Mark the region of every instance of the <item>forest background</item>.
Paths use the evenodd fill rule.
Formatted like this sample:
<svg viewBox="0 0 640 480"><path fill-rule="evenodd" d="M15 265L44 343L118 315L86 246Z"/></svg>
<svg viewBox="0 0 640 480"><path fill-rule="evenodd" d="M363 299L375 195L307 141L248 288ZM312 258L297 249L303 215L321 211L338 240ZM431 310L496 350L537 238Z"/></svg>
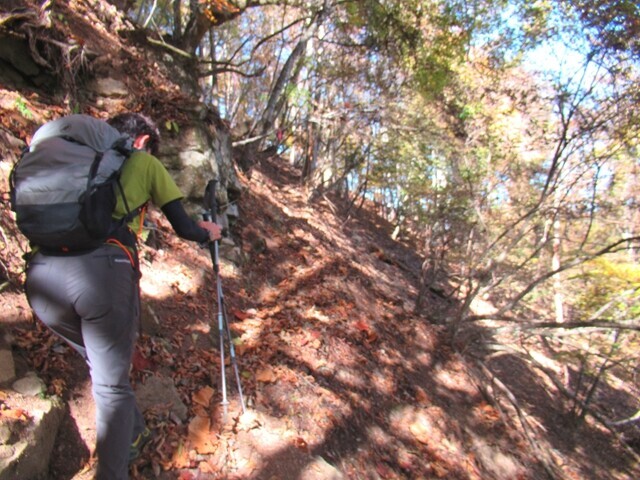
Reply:
<svg viewBox="0 0 640 480"><path fill-rule="evenodd" d="M395 227L393 238L414 240L425 260L416 311L424 310L428 293L457 298L461 306L438 320L456 336L479 322L502 334L519 335L521 345L483 344L500 352L507 348L541 370L573 401L576 419L584 419L598 383L612 372L634 382L637 375L640 220L639 105L640 6L630 1L397 1L157 1L115 2L137 22L153 29L169 50L197 60L203 100L215 106L234 131L240 168L249 172L258 151L271 148L302 169L303 180L312 190L309 200L331 192L346 197L354 210L370 200ZM543 347L577 369L579 380L571 387L529 352L530 346ZM486 306L480 313L470 307L480 301Z"/></svg>
<svg viewBox="0 0 640 480"><path fill-rule="evenodd" d="M477 298L490 299L497 311L483 315L512 329L596 328L616 327L612 349L620 354L636 319L638 223L638 104L639 6L625 1L571 2L536 1L439 2L221 1L192 2L169 1L115 2L139 23L154 29L168 49L198 61L203 100L215 106L234 131L237 146L250 152L240 156L239 165L248 172L256 152L268 146L302 167L304 181L314 188L314 195L335 191L349 198L354 208L366 200L373 200L384 216L396 224L395 238L416 238L426 259L423 283L427 289L442 276L454 278L463 306L455 317L446 319L452 330L485 318L470 315L468 306ZM588 364L590 355L576 352Z"/></svg>
<svg viewBox="0 0 640 480"><path fill-rule="evenodd" d="M631 449L638 440L631 429L640 413L618 416L614 404L606 411L592 405L603 383L637 386L640 268L637 263L640 245L640 108L640 8L635 2L621 0L571 1L479 0L475 1L223 0L112 0L112 4L148 32L148 41L192 66L200 100L218 111L233 134L236 165L248 175L265 152L278 154L301 171L310 204L330 194L346 199L345 215L371 204L394 226L393 239L411 242L425 259L415 311L446 328L455 346L473 356L473 346L497 355L508 351L544 374L552 387L567 397L576 426L588 417L616 433ZM455 308L433 310L429 298L455 299ZM564 366L550 368L541 351ZM494 376L484 362L477 363L489 379ZM165 128L180 128L168 119Z"/></svg>

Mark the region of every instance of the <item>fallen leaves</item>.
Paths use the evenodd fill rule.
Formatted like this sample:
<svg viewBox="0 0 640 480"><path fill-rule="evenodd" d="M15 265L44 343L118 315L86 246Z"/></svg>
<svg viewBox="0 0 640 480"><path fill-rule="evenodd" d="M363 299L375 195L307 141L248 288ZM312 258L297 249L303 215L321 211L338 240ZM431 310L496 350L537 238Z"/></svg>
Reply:
<svg viewBox="0 0 640 480"><path fill-rule="evenodd" d="M276 381L278 377L275 371L272 367L264 367L257 371L255 377L257 381L265 383L272 383Z"/></svg>
<svg viewBox="0 0 640 480"><path fill-rule="evenodd" d="M351 469L387 478L445 478L473 459L455 443L461 438L454 413L463 410L489 422L497 420L497 411L488 405L453 405L444 412L432 406L452 399L466 377L446 365L446 376L431 377L422 383L423 368L432 366L434 352L444 353L431 326L403 314L401 298L411 286L400 276L389 281L368 267L372 258L357 258L342 249L349 239L328 242L305 222L289 225L283 216L281 228L265 253L242 271L247 277L239 279L223 275L231 322L248 412L230 425L218 424L219 408L213 405L220 374L219 353L207 327L216 324L214 281L198 282L211 273L208 269L200 276L202 259L181 243L169 245L181 254L179 263L168 253L162 255L163 268L144 273L158 282L157 294L145 293L159 321L154 322L161 334L143 335L133 358L134 378L141 379L151 370L169 375L189 409L185 418L172 417L167 406L144 414L157 427L151 459L153 474L146 478L159 478L161 468L181 480L200 478L244 478L237 471L258 469L265 450L273 456L285 451L301 458L329 446L342 458L340 468L348 475ZM30 347L39 365L50 366L63 355L51 356L52 340L42 332L26 331L23 344ZM378 442L358 441L372 424L380 429ZM20 410L4 409L0 416L22 418ZM374 256L389 263L384 250L375 250ZM254 443L261 437L265 439L258 454ZM232 376L229 395L236 402ZM397 418L389 418L396 407L401 411ZM283 474L290 473L283 461Z"/></svg>
<svg viewBox="0 0 640 480"><path fill-rule="evenodd" d="M492 424L500 420L500 414L495 407L485 402L482 402L474 408L474 413L479 416L481 421L488 424Z"/></svg>
<svg viewBox="0 0 640 480"><path fill-rule="evenodd" d="M152 368L153 363L147 358L144 355L139 348L135 348L132 360L132 365L133 369L138 371L149 370Z"/></svg>
<svg viewBox="0 0 640 480"><path fill-rule="evenodd" d="M206 386L195 393L192 397L192 401L196 404L200 405L204 407L209 407L211 399L215 391L210 387Z"/></svg>
<svg viewBox="0 0 640 480"><path fill-rule="evenodd" d="M430 398L428 394L420 387L416 385L415 391L416 389L415 397L416 401L420 404L425 405L429 403L430 402Z"/></svg>
<svg viewBox="0 0 640 480"><path fill-rule="evenodd" d="M250 313L243 311L235 309L231 310L232 315L239 320L243 321L253 316Z"/></svg>
<svg viewBox="0 0 640 480"><path fill-rule="evenodd" d="M209 417L195 416L190 422L188 428L188 439L191 446L200 454L209 454L217 451L214 442L215 435L211 431L211 421Z"/></svg>
<svg viewBox="0 0 640 480"><path fill-rule="evenodd" d="M26 421L29 419L29 415L27 411L23 409L19 408L15 409L8 408L0 410L0 419L4 418L8 419Z"/></svg>
<svg viewBox="0 0 640 480"><path fill-rule="evenodd" d="M310 331L303 331L301 337L298 341L300 346L307 346L313 349L317 349L321 347L322 343L322 333L316 330Z"/></svg>
<svg viewBox="0 0 640 480"><path fill-rule="evenodd" d="M309 451L309 447L306 441L301 437L296 437L293 441L294 446L299 450L301 450L307 452Z"/></svg>
<svg viewBox="0 0 640 480"><path fill-rule="evenodd" d="M356 330L365 333L365 342L371 343L375 342L378 338L378 334L373 328L367 321L363 319L358 319L360 320L354 321L352 325Z"/></svg>
<svg viewBox="0 0 640 480"><path fill-rule="evenodd" d="M180 440L177 445L169 462L164 463L163 466L167 470L171 468L185 468L190 466L191 462L189 455L189 451L184 441Z"/></svg>
<svg viewBox="0 0 640 480"><path fill-rule="evenodd" d="M428 419L424 415L419 415L409 426L409 430L413 435L415 439L424 444L428 444L432 438L433 434L433 428Z"/></svg>

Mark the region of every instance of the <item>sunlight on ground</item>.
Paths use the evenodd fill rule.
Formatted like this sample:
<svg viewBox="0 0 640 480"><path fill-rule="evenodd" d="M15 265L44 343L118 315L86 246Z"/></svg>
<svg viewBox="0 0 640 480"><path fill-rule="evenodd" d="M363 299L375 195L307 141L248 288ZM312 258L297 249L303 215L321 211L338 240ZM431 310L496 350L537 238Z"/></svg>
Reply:
<svg viewBox="0 0 640 480"><path fill-rule="evenodd" d="M160 300L171 296L175 294L176 290L181 293L195 293L203 284L203 271L198 272L170 264L170 262L156 261L152 265L142 264L141 267L142 276L140 282L140 286L142 294Z"/></svg>
<svg viewBox="0 0 640 480"><path fill-rule="evenodd" d="M491 315L497 313L498 309L493 305L489 302L477 297L473 299L470 308L471 312L475 315Z"/></svg>
<svg viewBox="0 0 640 480"><path fill-rule="evenodd" d="M435 373L435 378L440 385L448 390L464 392L469 395L473 395L478 391L473 383L463 383L459 381L460 376L458 372L450 370L451 366L449 364L446 369L440 369Z"/></svg>
<svg viewBox="0 0 640 480"><path fill-rule="evenodd" d="M317 321L328 325L332 325L333 320L329 317L323 314L315 305L311 305L303 314L304 319Z"/></svg>

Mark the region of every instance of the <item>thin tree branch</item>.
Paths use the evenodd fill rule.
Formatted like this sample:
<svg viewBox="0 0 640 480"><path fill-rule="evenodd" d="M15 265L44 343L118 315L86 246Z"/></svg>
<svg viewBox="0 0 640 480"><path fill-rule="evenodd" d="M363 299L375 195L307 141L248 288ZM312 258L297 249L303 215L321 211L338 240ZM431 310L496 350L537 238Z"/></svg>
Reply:
<svg viewBox="0 0 640 480"><path fill-rule="evenodd" d="M615 421L610 421L608 424L611 426L621 426L630 423L634 422L640 419L640 410L638 410L635 414L627 418Z"/></svg>
<svg viewBox="0 0 640 480"><path fill-rule="evenodd" d="M224 66L226 67L215 68L202 72L198 74L199 77L203 77L225 73L234 73L239 75L245 78L249 78L261 76L265 70L266 66L260 68L253 72L245 72L235 67L231 66Z"/></svg>
<svg viewBox="0 0 640 480"><path fill-rule="evenodd" d="M518 418L526 439L537 454L545 470L551 478L559 480L564 477L558 467L555 463L552 456L537 442L529 424L526 414L521 407L516 397L508 387L481 361L477 360L475 363L477 368L479 368L481 372L489 381L489 385L498 389L509 402L515 411Z"/></svg>
<svg viewBox="0 0 640 480"><path fill-rule="evenodd" d="M640 241L640 236L632 237L621 239L607 246L592 254L575 258L556 269L543 274L533 281L524 289L509 303L501 308L497 314L499 316L513 309L521 300L541 283L564 271L571 269L586 262L615 251L617 247L626 243L631 242Z"/></svg>
<svg viewBox="0 0 640 480"><path fill-rule="evenodd" d="M263 44L267 42L271 39L277 36L301 22L305 21L310 17L303 17L292 21L292 22L269 35L259 40L253 48L251 54L257 51Z"/></svg>
<svg viewBox="0 0 640 480"><path fill-rule="evenodd" d="M232 143L232 147L236 147L256 142L265 138L275 132L275 129L272 130L267 132L261 135L252 137L247 139L240 140Z"/></svg>
<svg viewBox="0 0 640 480"><path fill-rule="evenodd" d="M160 46L189 59L194 59L193 55L179 48L169 44L163 41L160 41L147 37L147 41L153 45Z"/></svg>

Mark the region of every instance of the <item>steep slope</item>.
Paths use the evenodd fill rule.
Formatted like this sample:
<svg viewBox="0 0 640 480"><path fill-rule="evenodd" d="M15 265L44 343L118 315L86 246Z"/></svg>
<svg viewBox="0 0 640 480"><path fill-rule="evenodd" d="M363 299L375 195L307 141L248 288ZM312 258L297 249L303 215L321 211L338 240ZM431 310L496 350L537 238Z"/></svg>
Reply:
<svg viewBox="0 0 640 480"><path fill-rule="evenodd" d="M280 159L265 161L246 183L247 189L240 204L242 222L232 228L232 234L243 247L239 266L224 260L222 267L224 291L229 308L248 413L241 415L231 366L225 368L230 405L226 423L221 412L220 365L215 343L217 336L214 281L208 252L172 238L163 219L153 214L158 224L154 248L145 245L142 286L145 320L134 374L139 394L155 381L164 386L146 400L146 416L156 436L135 467L134 478L495 478L541 478L541 469L518 434L505 428L499 413L484 400L460 357L451 350L440 331L412 313L420 260L411 249L390 240L380 219L375 225L364 217L341 218L339 200L322 199L317 205L309 205L296 173ZM59 344L54 355L40 347L55 343L43 329L23 331L23 348L50 385L58 386L70 405L71 417L57 444L65 459L51 466L56 478L84 478L83 463L88 462L93 433L91 403L83 364ZM175 410L175 399L168 394L175 388L187 414Z"/></svg>
<svg viewBox="0 0 640 480"><path fill-rule="evenodd" d="M496 410L481 393L490 386L478 384L466 358L453 350L444 331L412 313L420 261L412 249L391 240L385 222L364 211L345 218L340 200L326 198L309 205L297 172L276 156L261 163L250 179L243 179L245 190L240 202L241 220L229 232L240 250L222 250L237 261L222 261L222 282L235 341L247 410L242 416L231 364L225 367L230 406L228 416L222 415L214 276L208 251L174 238L165 220L155 210L150 213L158 227L142 250L143 328L134 364L134 384L155 437L133 468L132 478L190 479L239 478L441 478L462 479L633 478L635 467L618 454L605 436L584 430L585 442L573 455L567 439L524 436L505 410ZM90 449L94 442L93 408L87 371L80 358L29 318L28 307L18 288L3 292L4 305L21 313L22 322L13 326L20 356L39 373L52 393L60 394L70 408L51 465L52 479L91 479ZM537 385L532 375L516 370L524 388L535 394ZM544 461L546 451L553 451L559 470L551 473ZM546 420L538 407L536 417Z"/></svg>

